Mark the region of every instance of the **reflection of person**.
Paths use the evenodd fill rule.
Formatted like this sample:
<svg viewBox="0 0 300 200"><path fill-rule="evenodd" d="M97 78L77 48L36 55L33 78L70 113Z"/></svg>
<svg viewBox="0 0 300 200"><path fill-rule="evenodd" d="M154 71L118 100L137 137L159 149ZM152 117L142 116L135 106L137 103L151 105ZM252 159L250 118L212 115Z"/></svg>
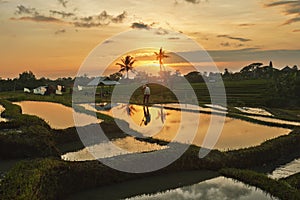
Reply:
<svg viewBox="0 0 300 200"><path fill-rule="evenodd" d="M149 104L150 90L149 86L147 85L145 85L144 88L144 97L143 101L144 105L148 105Z"/></svg>
<svg viewBox="0 0 300 200"><path fill-rule="evenodd" d="M151 117L148 106L146 108L144 105L143 109L144 113L144 117L142 121L143 124L143 121L145 126L146 126L150 123L151 119Z"/></svg>

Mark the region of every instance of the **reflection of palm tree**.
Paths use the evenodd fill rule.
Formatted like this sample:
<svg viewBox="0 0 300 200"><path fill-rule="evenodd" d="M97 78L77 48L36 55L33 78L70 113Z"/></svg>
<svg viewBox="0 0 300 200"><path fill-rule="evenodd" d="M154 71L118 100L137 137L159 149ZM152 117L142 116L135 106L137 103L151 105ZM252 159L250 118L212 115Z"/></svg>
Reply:
<svg viewBox="0 0 300 200"><path fill-rule="evenodd" d="M130 116L134 115L137 110L136 109L133 105L131 105L127 104L122 106L118 109L124 109L125 108L126 113L129 117Z"/></svg>
<svg viewBox="0 0 300 200"><path fill-rule="evenodd" d="M165 121L167 116L170 114L165 112L164 112L162 104L159 112L158 110L158 115L156 119L156 120L160 118L162 123L164 124Z"/></svg>
<svg viewBox="0 0 300 200"><path fill-rule="evenodd" d="M159 52L154 52L157 58L157 60L159 60L160 66L160 70L161 72L163 68L164 72L165 70L163 63L163 59L165 58L167 58L170 56L165 55L165 50L164 52L162 48L161 47Z"/></svg>
<svg viewBox="0 0 300 200"><path fill-rule="evenodd" d="M122 63L116 63L116 65L118 65L122 68L118 71L121 72L125 72L126 70L127 76L127 80L129 77L128 72L131 71L133 71L133 67L132 65L134 64L135 60L133 57L128 55L129 56L124 57L126 58L121 58Z"/></svg>

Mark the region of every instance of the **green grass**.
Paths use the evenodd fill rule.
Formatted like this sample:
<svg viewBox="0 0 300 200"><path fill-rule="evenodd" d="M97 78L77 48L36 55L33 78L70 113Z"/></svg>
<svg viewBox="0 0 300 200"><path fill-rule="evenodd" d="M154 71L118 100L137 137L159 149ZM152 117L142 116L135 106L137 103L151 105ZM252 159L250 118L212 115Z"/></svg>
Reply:
<svg viewBox="0 0 300 200"><path fill-rule="evenodd" d="M285 157L295 152L300 152L300 138L299 131L295 131L292 134L271 140L259 146L242 150L238 150L225 153L215 150L210 152L208 156L202 159L198 158L199 148L191 145L184 155L173 163L160 171L144 174L131 174L120 172L105 166L97 161L79 162L68 162L53 158L38 159L20 163L9 172L1 184L0 189L0 196L5 199L25 199L30 197L32 199L61 199L72 193L87 189L126 181L131 179L142 178L154 175L158 175L180 171L199 170L207 170L220 171L224 175L241 181L260 188L268 192L274 196L284 199L299 199L299 194L296 188L296 183L292 186L288 185L288 181L276 181L269 178L263 174L247 170L251 168L261 167L281 161L281 157ZM147 142L165 144L161 141L152 139ZM240 168L238 169L225 169L227 168Z"/></svg>
<svg viewBox="0 0 300 200"><path fill-rule="evenodd" d="M67 93L61 96L57 95L48 95L42 96L44 95L26 94L21 91L17 91L15 92L1 92L0 94L0 98L8 100L12 102L29 101L40 101L53 102L60 103L66 106L72 106L72 95Z"/></svg>
<svg viewBox="0 0 300 200"><path fill-rule="evenodd" d="M277 165L284 164L291 160L300 156L300 129L293 131L288 135L269 140L256 147L251 147L238 150L229 151L224 153L227 157L226 160L229 166L236 168L259 168L263 167L267 169L269 166L273 167Z"/></svg>
<svg viewBox="0 0 300 200"><path fill-rule="evenodd" d="M39 118L34 116L26 115L21 114L21 108L17 105L15 105L6 100L0 99L0 104L4 106L5 110L2 114L5 118L9 119L9 122L4 122L0 123L0 158L5 159L28 158L36 157L53 156L58 156L59 154L57 149L55 146L51 130L49 126L46 122Z"/></svg>
<svg viewBox="0 0 300 200"><path fill-rule="evenodd" d="M97 162L66 162L56 158L46 158L50 156L58 156L63 152L74 149L79 149L83 147L75 129L53 130L42 120L36 117L21 114L20 107L12 104L5 99L12 101L22 101L26 100L55 102L70 106L72 102L70 94L62 96L43 96L11 92L9 93L0 93L0 102L6 109L3 116L11 120L5 123L0 123L0 132L6 129L11 129L9 134L0 134L0 158L28 158L45 157L40 159L20 163L10 171L1 183L0 190L0 198L9 199L61 199L71 193L89 188L126 181L130 179L150 176L153 174L144 174L138 175L123 173L109 168ZM206 169L218 171L224 168L257 169L262 169L285 163L299 156L300 148L300 130L294 130L291 134L268 141L259 146L227 152L213 151L203 159L198 158L199 147L191 146L183 156L165 169L156 173L165 173L188 170L201 170ZM265 106L265 100L267 96L265 88L268 82L256 80L255 81L225 82L226 90L228 94L229 104L232 109L228 116L252 122L250 118L242 115L231 107L238 106ZM249 171L233 169L228 169L220 171L225 175L255 186L259 187L275 196L285 199L299 199L297 191L299 179L296 175L285 181L272 181L264 175ZM157 85L151 85L151 103L161 103L178 102L172 92ZM104 120L103 127L111 138L119 138L124 136L115 124L114 119L102 114L97 114L99 118ZM201 104L210 102L207 89L205 84L192 84ZM298 115L297 107L292 110L284 109L271 109L276 116L293 119ZM131 98L132 102L140 104L143 96L142 92L139 88ZM145 142L166 145L165 141L149 139ZM92 114L83 108L78 106L75 110L88 114ZM126 95L126 86L124 86L124 93L119 96ZM19 133L11 130L16 129L23 131ZM104 100L97 98L97 102ZM275 126L277 124L264 124ZM278 187L278 191L273 190Z"/></svg>
<svg viewBox="0 0 300 200"><path fill-rule="evenodd" d="M283 181L285 181L290 185L295 188L299 191L300 191L300 173L296 173L298 174L295 174L289 177L281 179Z"/></svg>
<svg viewBox="0 0 300 200"><path fill-rule="evenodd" d="M236 169L230 168L232 169L224 169L220 171L222 175L231 178L241 181L252 186L258 187L259 188L273 195L274 196L279 198L283 200L287 199L292 200L300 199L300 192L295 188L288 184L287 182L279 180L274 180L270 178L263 174L248 170L242 170Z"/></svg>

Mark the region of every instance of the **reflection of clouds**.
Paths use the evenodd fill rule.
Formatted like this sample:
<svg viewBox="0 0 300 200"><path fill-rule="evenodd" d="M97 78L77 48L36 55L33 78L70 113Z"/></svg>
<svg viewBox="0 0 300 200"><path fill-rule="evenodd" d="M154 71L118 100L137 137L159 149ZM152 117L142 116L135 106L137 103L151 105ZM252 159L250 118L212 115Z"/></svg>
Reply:
<svg viewBox="0 0 300 200"><path fill-rule="evenodd" d="M269 175L270 178L277 179L285 178L298 173L300 172L300 159L296 159L291 162L277 168Z"/></svg>
<svg viewBox="0 0 300 200"><path fill-rule="evenodd" d="M175 105L167 104L161 110L161 105L157 104L152 106L149 110L151 115L151 122L146 126L141 126L140 124L144 117L143 106L134 105L136 111L130 116L126 110L126 104L120 104L112 109L111 112L105 111L103 113L122 120L126 121L131 129L140 133L147 137L153 137L157 139L161 139L166 141L170 141L174 140L181 143L190 144L191 142L195 145L208 148L208 144L202 144L206 135L215 133L215 128L222 124L222 116L205 114L199 114L198 110L202 110L202 107L196 106ZM227 117L226 116L225 124L217 144L212 148L221 150L236 149L259 145L262 142L269 139L288 134L291 130L265 126L244 121ZM193 112L191 112L172 110L174 108L180 108L182 107ZM161 111L168 116L164 119L163 117L164 122L162 124ZM259 134L258 129L265 134ZM172 109L164 109L165 107L168 107ZM195 137L191 135L196 132ZM206 108L211 111L211 108Z"/></svg>
<svg viewBox="0 0 300 200"><path fill-rule="evenodd" d="M105 142L90 146L75 152L69 152L61 156L62 160L75 161L80 161L95 160L101 158L108 158L121 155L124 155L136 153L156 151L159 150L166 149L167 147L149 143L139 141L132 137L128 137L124 138L118 139L111 141L112 143Z"/></svg>
<svg viewBox="0 0 300 200"><path fill-rule="evenodd" d="M138 199L145 199L149 200L154 199L175 199L173 200L180 199L190 199L213 200L224 200L239 199L243 200L250 199L272 199L271 197L266 195L263 191L254 187L247 186L243 183L222 177L217 178L202 182L201 183L172 190L167 191L162 193L158 193L153 195L144 195L132 198L130 198L131 200Z"/></svg>

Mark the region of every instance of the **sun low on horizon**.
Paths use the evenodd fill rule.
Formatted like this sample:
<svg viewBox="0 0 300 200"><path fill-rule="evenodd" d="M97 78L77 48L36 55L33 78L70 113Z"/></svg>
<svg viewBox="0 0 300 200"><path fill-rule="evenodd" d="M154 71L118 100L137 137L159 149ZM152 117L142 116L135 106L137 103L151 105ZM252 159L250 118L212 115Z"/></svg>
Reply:
<svg viewBox="0 0 300 200"><path fill-rule="evenodd" d="M185 45L187 39L179 35L183 35L195 41L207 51L221 72L226 68L232 71L236 71L253 62L262 62L266 64L272 60L277 69L287 66L300 65L299 55L300 51L300 30L299 26L300 4L299 0L286 1L282 0L258 0L238 2L234 2L227 0L191 0L145 1L127 0L119 1L115 0L107 1L60 0L42 1L28 0L24 1L10 0L0 0L0 24L1 78L10 78L17 77L19 73L28 70L32 71L39 77L47 77L51 78L75 76L87 57L99 44L115 42L110 39L123 32L134 30L139 34L144 35L147 40L151 41L151 34L162 38L165 43L156 43L151 46L156 52L161 47L168 49L168 45L179 45L176 51L168 53L181 54L193 54L194 50ZM137 54L136 66L153 66L153 71L157 65L154 54L144 56ZM165 59L166 63L184 72L189 64L170 59ZM107 53L103 55L114 62L123 55L116 55L113 49L106 49ZM136 44L142 43L137 37ZM120 49L125 48L120 45ZM97 66L99 68L107 66Z"/></svg>
<svg viewBox="0 0 300 200"><path fill-rule="evenodd" d="M132 77L139 73L145 73L151 76L158 76L161 70L162 70L158 59L155 53L159 53L160 49L150 48L144 48L146 49L141 49L130 52L128 52L114 60L106 69L103 74L108 76L112 74L120 71L121 69L118 63L122 63L122 59L125 59L126 56L131 56L134 61L133 66L132 64L133 69L130 73ZM193 71L197 70L193 65L193 64L176 54L177 53L166 51L168 50L161 49L165 52L166 58L162 59L163 63L164 70L171 72L169 73L174 73L177 71L182 74L186 74Z"/></svg>

